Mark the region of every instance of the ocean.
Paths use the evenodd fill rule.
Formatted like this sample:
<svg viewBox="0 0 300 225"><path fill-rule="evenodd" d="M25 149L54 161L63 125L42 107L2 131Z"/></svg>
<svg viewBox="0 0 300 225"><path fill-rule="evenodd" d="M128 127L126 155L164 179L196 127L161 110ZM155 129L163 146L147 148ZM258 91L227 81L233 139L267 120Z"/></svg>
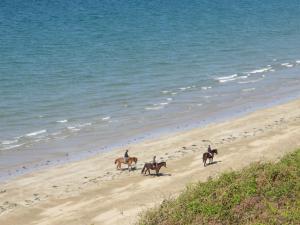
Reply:
<svg viewBox="0 0 300 225"><path fill-rule="evenodd" d="M178 0L128 1L106 0L40 1L2 0L0 6L0 176L10 175L24 167L34 168L109 150L117 146L121 147L131 143L166 133L203 125L212 122L292 99L300 96L300 22L300 2L296 0L281 1L235 0L216 1L212 0Z"/></svg>

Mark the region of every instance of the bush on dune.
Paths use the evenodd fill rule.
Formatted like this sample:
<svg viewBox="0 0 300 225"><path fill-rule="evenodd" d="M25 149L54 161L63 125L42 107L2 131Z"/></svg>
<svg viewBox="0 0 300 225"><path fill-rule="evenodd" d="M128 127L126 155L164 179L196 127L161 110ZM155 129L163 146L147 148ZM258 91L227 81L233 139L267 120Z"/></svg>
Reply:
<svg viewBox="0 0 300 225"><path fill-rule="evenodd" d="M283 158L280 162L274 163L256 163L245 169L239 172L233 172L225 173L215 180L209 179L207 182L194 184L187 187L185 191L176 199L165 200L160 206L149 210L142 215L138 224L145 225L155 225L160 224L164 225L211 224L291 224L297 224L300 220L300 150L297 151Z"/></svg>

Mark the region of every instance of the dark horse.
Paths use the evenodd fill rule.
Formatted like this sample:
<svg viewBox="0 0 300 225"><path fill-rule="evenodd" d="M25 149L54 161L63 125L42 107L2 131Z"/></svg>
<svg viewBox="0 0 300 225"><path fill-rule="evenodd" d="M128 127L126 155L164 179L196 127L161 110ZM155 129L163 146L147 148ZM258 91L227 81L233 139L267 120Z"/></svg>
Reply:
<svg viewBox="0 0 300 225"><path fill-rule="evenodd" d="M214 154L218 154L218 153L217 149L212 149L214 150L211 150L212 155L211 155L207 152L203 153L203 160L204 166L206 166L206 162L208 158L209 159L209 163L212 163L213 162Z"/></svg>
<svg viewBox="0 0 300 225"><path fill-rule="evenodd" d="M159 173L159 169L160 170L162 166L166 167L166 162L159 162L161 163L157 163L155 167L153 164L154 163L145 163L145 164L141 172L143 175L143 173L146 174L147 170L150 176L150 170L154 170L156 171L156 175L160 174Z"/></svg>

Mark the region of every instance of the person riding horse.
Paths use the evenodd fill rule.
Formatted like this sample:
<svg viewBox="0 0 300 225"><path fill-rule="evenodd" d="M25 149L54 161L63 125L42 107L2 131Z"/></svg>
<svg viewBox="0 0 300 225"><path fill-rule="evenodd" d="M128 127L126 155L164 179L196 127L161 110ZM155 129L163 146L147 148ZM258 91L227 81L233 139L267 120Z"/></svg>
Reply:
<svg viewBox="0 0 300 225"><path fill-rule="evenodd" d="M212 150L210 145L208 145L208 150L206 151L210 154L211 158L213 155Z"/></svg>
<svg viewBox="0 0 300 225"><path fill-rule="evenodd" d="M157 164L156 160L156 156L154 156L153 159L152 163L154 168L156 168Z"/></svg>
<svg viewBox="0 0 300 225"><path fill-rule="evenodd" d="M127 163L129 157L128 153L128 149L127 149L124 155L124 162Z"/></svg>

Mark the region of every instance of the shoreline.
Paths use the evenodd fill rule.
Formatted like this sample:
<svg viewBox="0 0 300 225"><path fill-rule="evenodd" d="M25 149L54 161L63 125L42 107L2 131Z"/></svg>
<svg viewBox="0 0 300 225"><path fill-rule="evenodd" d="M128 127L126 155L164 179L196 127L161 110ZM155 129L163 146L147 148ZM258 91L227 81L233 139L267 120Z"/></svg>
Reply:
<svg viewBox="0 0 300 225"><path fill-rule="evenodd" d="M0 172L0 184L4 182L9 182L9 181L25 175L65 165L69 163L79 162L85 160L104 154L122 149L129 148L130 145L134 145L149 141L154 141L162 136L167 137L175 135L195 129L200 129L210 125L211 124L220 123L246 116L257 111L266 109L290 102L300 98L298 95L288 95L278 99L265 103L261 103L251 107L247 107L244 109L235 109L229 108L217 113L218 115L211 116L210 118L203 120L193 120L188 122L184 122L173 126L156 129L151 132L142 133L129 139L123 140L114 144L103 146L98 149L88 150L63 154L59 154L54 158L37 161L31 166L27 163L22 163L17 166L11 167L6 170L8 172Z"/></svg>
<svg viewBox="0 0 300 225"><path fill-rule="evenodd" d="M233 82L233 88L225 82L220 84L220 90L214 88L202 90L197 90L189 92L182 91L179 99L169 104L165 111L157 112L140 124L139 121L130 120L125 124L112 123L112 127L98 129L87 126L86 130L58 140L54 139L49 141L45 140L28 146L24 144L24 148L0 151L2 162L0 166L0 180L8 180L30 172L72 162L86 159L103 152L107 152L120 147L126 148L127 145L140 143L141 142L158 138L163 135L168 134L174 134L188 130L205 126L210 123L223 122L226 120L240 117L254 111L286 102L300 97L299 84L296 75L299 74L298 59L292 64L295 66L287 71L277 70L273 75L275 80L269 79L264 79L260 82L253 84L240 84L235 87ZM89 120L77 122L89 125L92 125L96 121ZM255 93L242 91L251 87L255 89ZM36 129L41 131L48 130L48 127L43 126ZM204 104L202 107L196 107L198 101ZM280 85L282 78L286 82L284 86ZM193 108L189 109L189 101L193 102L192 106ZM229 95L222 100L222 95L226 96L226 92ZM65 126L73 126L73 122ZM223 105L225 99L229 101ZM206 97L210 97L208 103ZM182 106L183 110L177 110ZM119 130L118 126L124 128ZM238 87L237 92L233 91ZM178 109L174 111L172 107ZM133 125L137 122L137 126ZM242 87L239 85L246 85Z"/></svg>
<svg viewBox="0 0 300 225"><path fill-rule="evenodd" d="M18 177L6 182L0 183L0 223L4 225L13 224L40 224L133 224L137 219L138 213L145 209L160 203L164 199L178 194L188 184L195 181L204 181L209 177L215 177L224 171L240 169L256 161L263 161L276 160L288 152L300 147L300 98L287 103L256 111L240 117L173 134L163 135L155 139L129 145L129 155L138 157L137 170L130 172L126 170L117 171L114 164L114 159L123 155L123 148L97 155L90 158L49 168ZM167 161L167 168L162 168L163 176L141 176L140 171L144 162L152 160L152 155L156 155L159 161ZM204 168L200 157L206 149L209 142L213 148L219 148L219 154L216 158L217 163Z"/></svg>

